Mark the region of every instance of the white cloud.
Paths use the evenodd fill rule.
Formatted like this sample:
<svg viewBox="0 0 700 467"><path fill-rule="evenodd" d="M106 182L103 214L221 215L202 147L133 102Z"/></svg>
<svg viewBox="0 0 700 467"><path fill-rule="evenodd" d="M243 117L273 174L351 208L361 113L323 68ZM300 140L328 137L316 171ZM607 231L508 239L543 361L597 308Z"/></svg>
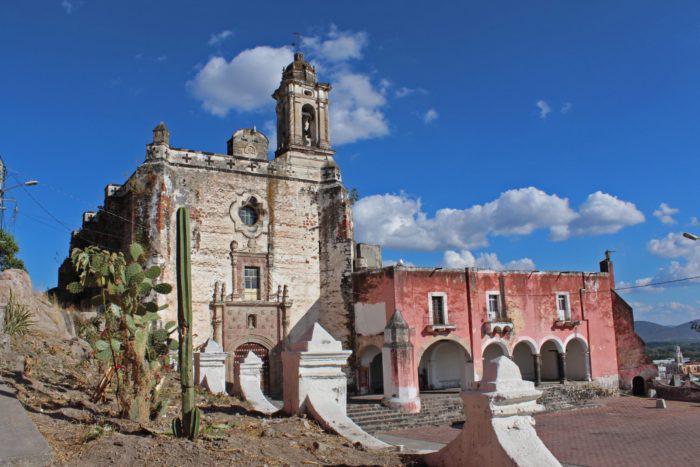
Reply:
<svg viewBox="0 0 700 467"><path fill-rule="evenodd" d="M696 320L700 317L700 306L674 301L668 301L652 303L635 301L629 302L633 308L636 320L650 320L661 324L670 325L676 325Z"/></svg>
<svg viewBox="0 0 700 467"><path fill-rule="evenodd" d="M163 61L167 60L167 56L165 55L161 55L156 58L156 61L161 62L165 62Z"/></svg>
<svg viewBox="0 0 700 467"><path fill-rule="evenodd" d="M566 102L562 104L560 111L563 114L565 114L571 111L572 107L572 103L570 102Z"/></svg>
<svg viewBox="0 0 700 467"><path fill-rule="evenodd" d="M367 75L347 72L336 74L333 83L334 90L330 110L331 136L333 142L339 145L365 139L370 139L387 135L389 131L388 123L382 109L386 103L384 95L375 89Z"/></svg>
<svg viewBox="0 0 700 467"><path fill-rule="evenodd" d="M674 280L700 276L700 242L687 239L680 233L670 233L662 239L652 239L647 246L650 252L657 256L674 260L658 270L654 278L654 282ZM687 285L687 283L682 282L678 285ZM697 278L694 282L700 282Z"/></svg>
<svg viewBox="0 0 700 467"><path fill-rule="evenodd" d="M580 206L578 218L573 221L569 227L571 235L579 236L588 235L608 234L615 233L625 227L634 225L645 221L645 217L636 207L633 203L621 200L614 196L598 191L589 195L586 201Z"/></svg>
<svg viewBox="0 0 700 467"><path fill-rule="evenodd" d="M625 293L633 293L640 292L655 293L663 291L665 289L660 286L649 285L655 280L651 277L644 277L636 280L632 282L620 281L616 286L616 290L619 290ZM627 290L620 290L625 289Z"/></svg>
<svg viewBox="0 0 700 467"><path fill-rule="evenodd" d="M362 53L368 42L368 35L363 32L340 31L333 25L326 35L303 38L303 42L318 70L322 70L333 84L333 90L330 97L330 122L332 143L338 145L385 136L389 133L389 125L383 110L386 104L385 94L390 86L389 80L381 79L375 85L368 75L353 70L347 61L363 57ZM280 83L282 69L294 59L291 47L278 47L259 46L241 52L229 61L219 56L211 57L187 85L194 97L202 102L203 109L222 118L232 110L247 112L273 108L274 103L270 96Z"/></svg>
<svg viewBox="0 0 700 467"><path fill-rule="evenodd" d="M622 228L643 221L643 217L632 203L623 202L612 196L598 192L591 195L578 212L570 207L568 200L532 187L504 191L496 200L462 209L442 208L431 218L423 211L420 200L411 198L402 193L377 195L362 198L354 205L354 218L360 240L393 248L432 251L442 249L466 249L487 246L489 235L509 236L530 234L537 229L549 229L552 240L563 240L572 235L591 235L616 232Z"/></svg>
<svg viewBox="0 0 700 467"><path fill-rule="evenodd" d="M423 119L424 123L428 124L432 122L438 118L439 116L438 112L433 108L431 108L423 115Z"/></svg>
<svg viewBox="0 0 700 467"><path fill-rule="evenodd" d="M67 14L71 14L75 6L76 5L72 2L68 0L62 0L60 4L61 7L65 10Z"/></svg>
<svg viewBox="0 0 700 467"><path fill-rule="evenodd" d="M501 270L535 270L535 263L529 258L523 258L511 261L503 265L495 253L488 253L482 252L477 258L468 250L464 249L459 251L448 250L444 252L443 259L444 265L449 268L459 268L474 267L486 269Z"/></svg>
<svg viewBox="0 0 700 467"><path fill-rule="evenodd" d="M697 217L693 216L690 220L690 225L692 226L696 226L700 225L700 222Z"/></svg>
<svg viewBox="0 0 700 467"><path fill-rule="evenodd" d="M266 46L260 46L240 52L230 62L219 56L212 57L198 72L194 78L186 84L196 99L201 100L204 110L221 117L225 116L233 109L243 111L254 111L272 105L271 94L279 84L282 68L291 62L294 56L290 47L275 48Z"/></svg>
<svg viewBox="0 0 700 467"><path fill-rule="evenodd" d="M669 225L676 223L676 220L672 217L680 211L676 208L672 208L667 204L662 202L657 210L653 211L653 215L658 218L661 223Z"/></svg>
<svg viewBox="0 0 700 467"><path fill-rule="evenodd" d="M541 119L546 119L547 115L552 111L550 106L547 102L543 100L539 100L536 104L539 110L539 115Z"/></svg>
<svg viewBox="0 0 700 467"><path fill-rule="evenodd" d="M216 33L211 35L209 40L208 41L208 45L210 46L214 46L219 44L234 34L231 30L225 30L218 33Z"/></svg>
<svg viewBox="0 0 700 467"><path fill-rule="evenodd" d="M346 31L339 31L336 25L331 25L330 29L324 38L319 36L307 37L302 37L302 46L318 59L323 61L334 62L344 62L349 60L362 58L363 54L363 50L369 42L367 33L362 31L358 32Z"/></svg>
<svg viewBox="0 0 700 467"><path fill-rule="evenodd" d="M405 87L400 87L395 90L394 95L398 99L406 97L416 93L421 94L427 94L427 90L420 88L410 88L403 86Z"/></svg>

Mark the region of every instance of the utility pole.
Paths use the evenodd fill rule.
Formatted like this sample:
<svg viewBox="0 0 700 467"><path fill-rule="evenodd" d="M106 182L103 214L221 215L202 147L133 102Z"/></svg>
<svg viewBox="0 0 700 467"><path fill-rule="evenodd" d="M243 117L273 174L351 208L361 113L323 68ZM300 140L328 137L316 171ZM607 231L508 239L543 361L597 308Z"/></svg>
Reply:
<svg viewBox="0 0 700 467"><path fill-rule="evenodd" d="M12 198L6 198L6 192L18 187L29 186L34 186L38 184L38 181L34 180L29 180L12 186L8 188L5 188L6 184L7 167L0 155L0 230L4 230L5 226L4 223L4 219L6 208L6 201L16 202L16 199Z"/></svg>

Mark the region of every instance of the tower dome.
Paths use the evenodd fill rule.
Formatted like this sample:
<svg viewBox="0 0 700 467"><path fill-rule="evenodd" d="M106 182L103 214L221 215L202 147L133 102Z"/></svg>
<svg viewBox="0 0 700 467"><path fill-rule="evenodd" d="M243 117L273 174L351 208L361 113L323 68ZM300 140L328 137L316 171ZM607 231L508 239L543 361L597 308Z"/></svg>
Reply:
<svg viewBox="0 0 700 467"><path fill-rule="evenodd" d="M311 64L306 61L302 52L295 52L293 62L286 67L283 73L283 80L299 80L309 84L315 84L317 79L315 69Z"/></svg>

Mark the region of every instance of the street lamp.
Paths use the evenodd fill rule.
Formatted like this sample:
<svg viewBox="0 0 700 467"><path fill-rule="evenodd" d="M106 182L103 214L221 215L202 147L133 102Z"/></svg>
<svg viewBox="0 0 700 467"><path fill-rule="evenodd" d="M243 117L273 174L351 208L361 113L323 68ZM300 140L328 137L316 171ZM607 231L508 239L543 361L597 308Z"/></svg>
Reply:
<svg viewBox="0 0 700 467"><path fill-rule="evenodd" d="M4 229L4 213L6 209L5 204L6 201L11 201L16 202L16 200L12 198L5 198L5 194L6 192L18 187L31 186L39 185L37 180L29 180L24 182L5 188L0 187L0 230Z"/></svg>
<svg viewBox="0 0 700 467"><path fill-rule="evenodd" d="M685 232L684 231L683 236L686 238L691 240L696 241L700 240L700 236L691 233Z"/></svg>

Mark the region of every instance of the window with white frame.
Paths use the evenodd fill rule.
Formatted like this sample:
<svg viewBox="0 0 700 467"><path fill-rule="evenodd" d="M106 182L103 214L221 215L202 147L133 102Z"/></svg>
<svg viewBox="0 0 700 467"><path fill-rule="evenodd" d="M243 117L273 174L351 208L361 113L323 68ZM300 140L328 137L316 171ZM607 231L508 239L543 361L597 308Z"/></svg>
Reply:
<svg viewBox="0 0 700 467"><path fill-rule="evenodd" d="M571 311L569 297L569 293L557 293L556 296L557 310L558 318L563 321L571 321Z"/></svg>
<svg viewBox="0 0 700 467"><path fill-rule="evenodd" d="M448 325L447 306L446 293L440 292L434 292L429 294L429 313L430 323L433 325Z"/></svg>
<svg viewBox="0 0 700 467"><path fill-rule="evenodd" d="M506 318L504 309L502 305L501 296L499 292L487 292L487 305L488 317L490 321L502 320Z"/></svg>

